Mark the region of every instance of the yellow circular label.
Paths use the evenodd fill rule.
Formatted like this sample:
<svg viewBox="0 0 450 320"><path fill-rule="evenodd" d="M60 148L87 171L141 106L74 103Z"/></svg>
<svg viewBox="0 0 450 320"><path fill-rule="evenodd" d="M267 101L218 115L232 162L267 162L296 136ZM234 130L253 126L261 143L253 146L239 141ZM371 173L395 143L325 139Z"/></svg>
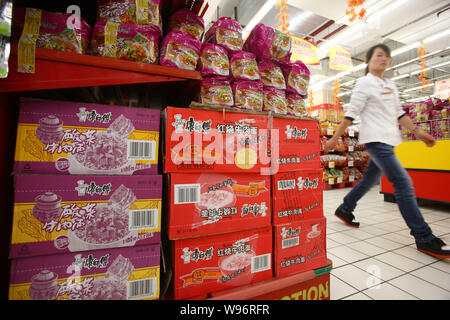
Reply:
<svg viewBox="0 0 450 320"><path fill-rule="evenodd" d="M253 168L257 162L257 154L253 149L247 148L243 148L236 153L235 159L235 163L237 167L247 170Z"/></svg>

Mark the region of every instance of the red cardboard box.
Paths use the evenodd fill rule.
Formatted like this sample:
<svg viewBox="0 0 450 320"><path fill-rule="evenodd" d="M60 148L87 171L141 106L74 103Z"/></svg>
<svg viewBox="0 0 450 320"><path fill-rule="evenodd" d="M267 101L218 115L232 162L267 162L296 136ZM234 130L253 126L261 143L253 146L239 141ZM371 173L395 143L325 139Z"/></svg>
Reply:
<svg viewBox="0 0 450 320"><path fill-rule="evenodd" d="M212 236L199 237L172 241L172 264L174 268L174 293L175 299L182 299L245 285L269 279L272 275L272 233L270 227L261 228Z"/></svg>
<svg viewBox="0 0 450 320"><path fill-rule="evenodd" d="M323 183L322 179L323 173L321 169L315 169L313 170L305 170L280 173L272 176L272 197L273 201L272 222L275 225L285 224L290 222L313 218L319 218L323 216Z"/></svg>
<svg viewBox="0 0 450 320"><path fill-rule="evenodd" d="M205 173L185 173L181 174L173 173L168 176L168 183L170 199L169 210L168 236L171 240L190 237L216 234L268 226L271 224L271 185L270 176L254 174L227 174Z"/></svg>
<svg viewBox="0 0 450 320"><path fill-rule="evenodd" d="M271 141L272 142L277 140L273 135L278 134L278 142L279 146L272 144L271 149L274 158L272 166L274 173L281 172L287 172L305 169L320 169L320 134L318 122L314 120L288 119L275 117L273 120L273 126ZM279 149L278 155L273 152Z"/></svg>
<svg viewBox="0 0 450 320"><path fill-rule="evenodd" d="M268 116L261 114L250 114L233 112L229 110L217 111L187 108L179 108L167 107L164 112L165 149L164 172L209 172L260 173L262 168L268 168L270 164L270 158L267 154L269 146L268 121Z"/></svg>
<svg viewBox="0 0 450 320"><path fill-rule="evenodd" d="M276 277L290 275L300 272L320 268L327 265L326 250L326 217L316 219L308 219L283 225L274 226L274 269Z"/></svg>

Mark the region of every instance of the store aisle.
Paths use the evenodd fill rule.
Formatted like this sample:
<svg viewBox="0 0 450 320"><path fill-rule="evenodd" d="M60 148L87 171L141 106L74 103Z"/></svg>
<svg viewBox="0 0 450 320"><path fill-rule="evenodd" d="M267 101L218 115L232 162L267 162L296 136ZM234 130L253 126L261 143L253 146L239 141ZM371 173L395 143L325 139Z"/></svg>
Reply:
<svg viewBox="0 0 450 320"><path fill-rule="evenodd" d="M396 204L383 201L383 195L379 193L380 189L377 185L360 202L354 213L361 225L359 229L350 228L334 216L334 211L341 202L343 197L349 192L348 188L324 191L324 213L327 218L327 242L328 258L334 262L330 280L331 300L359 300L363 299L386 300L432 300L436 299L443 300L450 300L450 259L437 259L422 253L416 250L413 237L409 235L409 230L403 220ZM450 209L439 206L421 206L422 213L436 235L450 245Z"/></svg>

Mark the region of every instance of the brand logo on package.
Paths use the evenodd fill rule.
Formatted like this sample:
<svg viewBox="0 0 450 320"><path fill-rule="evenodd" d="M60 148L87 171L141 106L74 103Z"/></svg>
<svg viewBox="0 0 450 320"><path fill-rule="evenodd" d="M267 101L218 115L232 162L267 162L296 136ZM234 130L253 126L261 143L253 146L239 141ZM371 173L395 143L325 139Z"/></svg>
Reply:
<svg viewBox="0 0 450 320"><path fill-rule="evenodd" d="M90 269L95 268L105 268L107 267L109 262L110 254L107 254L98 258L94 257L91 253L86 257L84 257L80 254L76 255L75 256L75 261L71 264L79 268L80 271L83 268L90 270Z"/></svg>
<svg viewBox="0 0 450 320"><path fill-rule="evenodd" d="M280 236L281 234L282 239L284 239L292 237L298 237L300 234L301 227L296 228L294 229L290 227L288 228L283 227Z"/></svg>
<svg viewBox="0 0 450 320"><path fill-rule="evenodd" d="M196 120L192 117L188 117L190 118L188 120L182 119L182 115L181 114L177 114L175 115L174 116L175 122L172 123L172 125L175 129L176 134L177 133L182 133L184 129L185 130L191 132L189 133L195 132L208 134L211 129L211 126L212 120L202 121L194 121Z"/></svg>
<svg viewBox="0 0 450 320"><path fill-rule="evenodd" d="M109 112L102 114L98 114L96 110L94 109L91 111L87 111L86 108L82 107L80 108L79 109L79 113L75 114L78 116L80 122L87 122L85 121L95 122L95 121L103 123L109 123L111 119L112 114L113 113Z"/></svg>
<svg viewBox="0 0 450 320"><path fill-rule="evenodd" d="M304 180L303 177L298 177L298 179L280 180L278 182L278 189L279 191L290 190L294 189L297 187L299 191L303 190L312 189L317 189L319 181L318 178L311 180L307 177Z"/></svg>
<svg viewBox="0 0 450 320"><path fill-rule="evenodd" d="M196 248L192 251L188 248L183 248L183 254L179 257L184 260L184 264L187 264L191 262L191 260L192 260L196 262L199 260L210 260L213 256L213 247L211 247L203 251L202 251L197 248Z"/></svg>
<svg viewBox="0 0 450 320"><path fill-rule="evenodd" d="M286 132L287 139L305 139L307 138L308 130L307 128L302 129L298 129L296 126L293 128L292 129L290 125L286 125L286 129L285 134Z"/></svg>
<svg viewBox="0 0 450 320"><path fill-rule="evenodd" d="M98 185L93 181L92 180L89 184L85 184L84 180L78 180L77 183L77 187L74 189L78 192L78 196L85 196L86 194L91 195L107 195L111 192L112 184L110 183L102 185L102 186Z"/></svg>

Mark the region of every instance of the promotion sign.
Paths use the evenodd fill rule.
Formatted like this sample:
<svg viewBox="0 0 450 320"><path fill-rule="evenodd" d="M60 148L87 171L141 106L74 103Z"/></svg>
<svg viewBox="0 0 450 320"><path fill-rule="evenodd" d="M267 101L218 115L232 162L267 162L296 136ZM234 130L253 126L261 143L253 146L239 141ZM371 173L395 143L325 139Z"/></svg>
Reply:
<svg viewBox="0 0 450 320"><path fill-rule="evenodd" d="M439 81L436 81L434 87L435 91L434 93L435 97L443 100L444 99L450 98L450 78L447 79Z"/></svg>
<svg viewBox="0 0 450 320"><path fill-rule="evenodd" d="M329 68L333 70L342 71L349 71L353 68L352 63L350 51L346 49L338 47L334 47L330 48L330 55Z"/></svg>
<svg viewBox="0 0 450 320"><path fill-rule="evenodd" d="M292 51L291 59L292 63L294 61L301 60L304 64L311 65L320 65L319 58L316 45L309 41L296 37L292 37L292 42L291 53Z"/></svg>

